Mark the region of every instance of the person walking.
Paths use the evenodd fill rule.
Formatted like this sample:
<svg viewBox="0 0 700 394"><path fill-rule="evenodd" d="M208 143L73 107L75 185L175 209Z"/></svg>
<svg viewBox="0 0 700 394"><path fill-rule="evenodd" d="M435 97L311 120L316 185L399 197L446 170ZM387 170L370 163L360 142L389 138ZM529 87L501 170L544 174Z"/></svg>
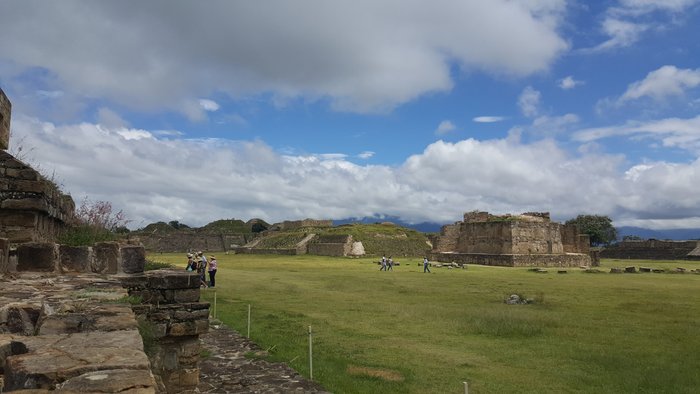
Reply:
<svg viewBox="0 0 700 394"><path fill-rule="evenodd" d="M390 256L387 262L387 266L388 266L387 270L389 270L393 271L393 266L394 264L392 256Z"/></svg>
<svg viewBox="0 0 700 394"><path fill-rule="evenodd" d="M215 286L215 278L217 270L218 265L215 256L211 255L210 254L209 269L208 267L209 279L210 279L209 283L210 287L214 288Z"/></svg>
<svg viewBox="0 0 700 394"><path fill-rule="evenodd" d="M424 257L423 263L424 271L423 271L424 273L428 272L429 273L431 272L429 268L429 262L427 257Z"/></svg>
<svg viewBox="0 0 700 394"><path fill-rule="evenodd" d="M385 256L382 256L381 263L380 271L386 271L387 269L387 261Z"/></svg>
<svg viewBox="0 0 700 394"><path fill-rule="evenodd" d="M198 271L200 274L200 278L202 283L207 287L206 276L207 269L208 267L208 263L206 257L207 256L204 256L202 251L198 251L197 253L198 265Z"/></svg>

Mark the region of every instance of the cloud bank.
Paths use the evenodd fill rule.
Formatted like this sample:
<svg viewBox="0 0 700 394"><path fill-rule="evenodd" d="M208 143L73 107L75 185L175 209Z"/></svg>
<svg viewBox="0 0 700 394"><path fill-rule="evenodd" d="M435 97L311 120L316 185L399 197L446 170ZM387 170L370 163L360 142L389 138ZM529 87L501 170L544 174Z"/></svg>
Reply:
<svg viewBox="0 0 700 394"><path fill-rule="evenodd" d="M16 84L27 83L21 76L31 72L56 90L69 90L82 99L101 97L115 104L142 111L177 110L196 122L205 116L197 99L218 91L236 99L252 95L267 95L280 104L300 97L306 100L328 100L332 108L342 111L367 112L387 111L427 93L449 91L452 87L451 67L512 76L522 76L545 70L569 45L557 32L567 5L564 0L514 2L507 0L465 1L436 0L427 8L424 2L415 0L289 1L208 1L206 8L195 2L174 0L155 0L147 2L102 2L71 0L52 2L28 0L2 3L0 7L0 31L4 37L13 37L0 43L0 69L9 70L6 76Z"/></svg>
<svg viewBox="0 0 700 394"><path fill-rule="evenodd" d="M196 140L167 139L147 130L114 128L88 123L59 126L18 115L13 121L14 141L19 141L41 153L42 168L57 174L77 201L85 195L94 200L108 200L134 220L132 226L139 227L155 221L177 220L190 225L201 225L220 218L262 218L271 222L305 217L332 218L372 216L378 214L396 215L413 222L429 221L454 222L465 210L482 209L500 213L547 210L562 221L582 213L612 215L616 224L653 222L656 227L700 226L700 207L696 187L700 180L700 159L687 164L647 163L626 167L623 156L589 153L571 155L551 139L527 144L511 138L480 141L469 139L452 143L436 141L398 166L355 164L343 155L286 155L276 152L263 142L235 141L210 139Z"/></svg>

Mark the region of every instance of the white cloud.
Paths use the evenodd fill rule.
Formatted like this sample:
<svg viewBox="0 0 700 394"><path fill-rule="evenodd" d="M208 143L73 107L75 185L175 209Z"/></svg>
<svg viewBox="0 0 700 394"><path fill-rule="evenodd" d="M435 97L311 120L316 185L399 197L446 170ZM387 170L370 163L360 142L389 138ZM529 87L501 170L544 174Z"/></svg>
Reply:
<svg viewBox="0 0 700 394"><path fill-rule="evenodd" d="M562 89L565 90L569 90L574 88L577 86L584 84L584 82L579 80L575 80L571 75L559 80L558 86Z"/></svg>
<svg viewBox="0 0 700 394"><path fill-rule="evenodd" d="M646 13L658 10L672 12L679 12L698 4L698 0L620 0L620 7L616 8L614 12L623 13L631 13L633 14Z"/></svg>
<svg viewBox="0 0 700 394"><path fill-rule="evenodd" d="M218 103L212 100L208 99L199 99L199 103L202 109L209 112L213 112L217 111L221 108L220 107Z"/></svg>
<svg viewBox="0 0 700 394"><path fill-rule="evenodd" d="M578 123L581 119L575 114L570 113L560 116L541 116L534 119L531 127L533 134L541 136L552 136L569 130L574 125Z"/></svg>
<svg viewBox="0 0 700 394"><path fill-rule="evenodd" d="M368 159L374 156L375 154L375 152L371 151L364 151L357 155L358 158L363 159Z"/></svg>
<svg viewBox="0 0 700 394"><path fill-rule="evenodd" d="M635 135L656 141L660 141L664 147L669 147L678 148L698 154L700 153L700 115L693 118L688 119L676 118L670 118L645 122L631 121L619 126L601 127L578 130L573 136L574 141L588 142L616 136L626 136Z"/></svg>
<svg viewBox="0 0 700 394"><path fill-rule="evenodd" d="M492 123L504 121L505 117L499 116L481 116L473 118L473 121L479 123Z"/></svg>
<svg viewBox="0 0 700 394"><path fill-rule="evenodd" d="M679 69L672 65L666 65L649 73L643 80L632 83L618 101L620 103L627 101L639 99L643 97L649 97L656 100L661 100L671 96L679 96L684 94L687 89L695 88L700 85L700 69Z"/></svg>
<svg viewBox="0 0 700 394"><path fill-rule="evenodd" d="M128 127L128 122L111 109L104 107L98 108L97 117L97 122L100 124L110 128L123 128Z"/></svg>
<svg viewBox="0 0 700 394"><path fill-rule="evenodd" d="M530 86L527 86L522 92L518 99L518 105L522 113L527 117L533 117L538 115L541 97L541 93Z"/></svg>
<svg viewBox="0 0 700 394"><path fill-rule="evenodd" d="M582 213L605 214L621 221L637 220L639 224L661 223L666 226L697 220L700 207L697 186L700 182L700 161L681 163L652 162L626 167L624 156L585 152L573 156L551 140L523 144L516 138L479 141L471 139L453 143L435 142L397 167L353 164L343 155L281 155L262 142L231 141L207 139L197 140L157 139L155 131L115 129L85 123L59 126L19 115L13 119L14 138L23 138L41 154L42 165L62 177L66 189L77 199L87 196L94 200L110 200L117 209L123 209L137 228L156 221L178 220L191 225L201 225L213 220L232 217L246 219L257 217L270 221L310 217L323 218L363 217L380 214L395 215L414 222L427 221L451 222L459 219L464 211L482 209L498 213L513 213L535 210L551 211L554 217L567 219ZM124 138L151 134L149 138ZM586 193L575 192L585 185Z"/></svg>
<svg viewBox="0 0 700 394"><path fill-rule="evenodd" d="M698 4L699 0L620 0L618 4L607 9L601 28L602 32L610 38L595 47L583 49L582 52L599 52L631 46L641 39L644 32L662 29L665 25L664 16L675 17L690 8ZM663 11L664 15L656 15L653 19L647 16Z"/></svg>
<svg viewBox="0 0 700 394"><path fill-rule="evenodd" d="M443 135L455 130L457 128L456 127L451 121L447 120L443 120L438 126L436 130L435 129L435 134L439 135Z"/></svg>
<svg viewBox="0 0 700 394"><path fill-rule="evenodd" d="M588 51L595 52L603 51L631 46L639 40L643 32L649 29L649 26L644 24L622 20L615 17L607 17L603 22L602 29L605 34L610 37L609 39Z"/></svg>
<svg viewBox="0 0 700 394"><path fill-rule="evenodd" d="M158 0L137 3L66 1L58 2L26 1L4 3L0 15L0 34L14 38L2 44L2 59L16 66L0 68L19 76L18 69L41 68L59 88L91 97L98 97L138 111L179 110L194 121L205 118L191 102L214 93L240 98L256 95L277 100L327 100L333 108L345 111L370 112L386 111L428 93L446 91L454 86L450 69L455 65L465 70L518 77L546 70L569 47L558 31L566 9L566 0L516 2L507 0L458 1L438 0L429 4L420 1L388 0L305 1L293 2L278 0L259 2L210 1L205 5L186 1ZM72 45L56 45L57 36L63 42Z"/></svg>

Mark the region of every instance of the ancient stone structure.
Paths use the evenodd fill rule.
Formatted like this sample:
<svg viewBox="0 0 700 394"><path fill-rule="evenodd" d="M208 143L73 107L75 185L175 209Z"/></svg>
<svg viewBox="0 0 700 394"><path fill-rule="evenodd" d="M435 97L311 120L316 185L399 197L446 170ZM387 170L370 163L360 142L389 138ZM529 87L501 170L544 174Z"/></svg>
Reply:
<svg viewBox="0 0 700 394"><path fill-rule="evenodd" d="M199 278L196 273L165 270L144 273L145 251L141 245L105 243L91 247L69 247L48 243L27 243L18 246L16 267L9 266L9 276L0 277L0 386L6 391L20 389L41 389L62 392L136 392L143 393L166 392L172 393L193 392L199 383L199 335L208 330L209 303L200 302ZM117 275L105 276L107 272Z"/></svg>
<svg viewBox="0 0 700 394"><path fill-rule="evenodd" d="M139 233L138 235L146 250L153 252L164 252L164 253L193 251L224 252L228 251L252 241L257 234L249 233L230 234L192 230L177 230L179 231L162 234L149 234Z"/></svg>
<svg viewBox="0 0 700 394"><path fill-rule="evenodd" d="M442 227L439 237L433 238L433 249L430 255L432 260L450 262L505 266L574 266L591 265L588 236L580 234L574 226L563 225L550 220L549 213L525 213L521 215L507 215L497 216L484 212L475 211L464 214L464 221Z"/></svg>
<svg viewBox="0 0 700 394"><path fill-rule="evenodd" d="M600 252L600 256L604 258L623 259L639 259L662 260L679 260L683 259L696 260L700 259L700 241L696 240L682 241L666 241L652 239L648 240L631 240L623 241L605 248Z"/></svg>
<svg viewBox="0 0 700 394"><path fill-rule="evenodd" d="M3 150L0 154L0 238L7 238L12 245L27 242L41 242L54 241L57 235L62 231L73 216L75 205L71 197L62 193L55 184L45 178L35 170ZM10 115L11 105L4 93L0 89L0 148L7 149L10 129Z"/></svg>
<svg viewBox="0 0 700 394"><path fill-rule="evenodd" d="M284 231L294 230L307 227L332 227L333 223L332 220L324 220L308 219L293 221L285 221L281 223L274 224L272 227L277 230Z"/></svg>
<svg viewBox="0 0 700 394"><path fill-rule="evenodd" d="M0 87L0 150L5 150L9 148L10 125L11 119L11 103L7 97L2 89Z"/></svg>
<svg viewBox="0 0 700 394"><path fill-rule="evenodd" d="M314 238L308 245L308 254L326 256L331 256L342 257L347 256L351 253L353 244L353 239L351 235L321 235Z"/></svg>

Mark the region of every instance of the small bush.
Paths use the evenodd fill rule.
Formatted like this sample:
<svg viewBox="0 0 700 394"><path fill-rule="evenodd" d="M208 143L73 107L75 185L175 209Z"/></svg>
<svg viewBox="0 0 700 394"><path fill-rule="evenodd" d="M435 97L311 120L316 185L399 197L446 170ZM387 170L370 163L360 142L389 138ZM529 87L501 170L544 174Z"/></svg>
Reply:
<svg viewBox="0 0 700 394"><path fill-rule="evenodd" d="M175 268L174 264L164 262L160 262L151 260L146 260L145 266L144 267L144 271L148 271L162 269L168 269Z"/></svg>

